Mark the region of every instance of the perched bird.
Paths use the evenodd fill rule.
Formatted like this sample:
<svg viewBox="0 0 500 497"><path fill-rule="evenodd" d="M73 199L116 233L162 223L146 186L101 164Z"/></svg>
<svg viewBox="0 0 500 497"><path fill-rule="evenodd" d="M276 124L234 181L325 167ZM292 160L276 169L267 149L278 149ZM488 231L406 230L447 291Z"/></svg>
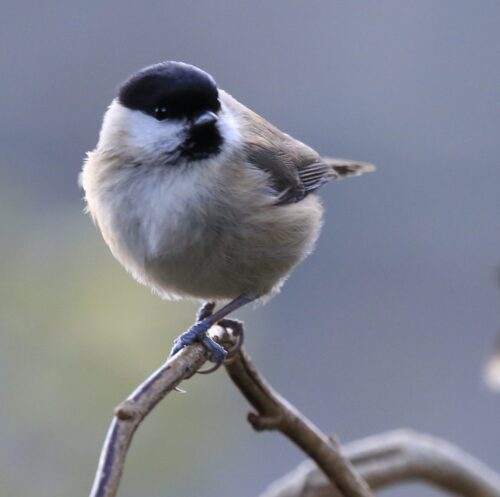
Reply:
<svg viewBox="0 0 500 497"><path fill-rule="evenodd" d="M375 168L370 164L322 157L311 148L281 131L219 88L211 75L187 63L167 61L142 69L127 79L119 88L105 115L96 149L88 153L80 178L85 194L88 210L116 259L140 282L150 287L163 298L190 298L227 303L223 307L199 320L175 341L171 355L195 340L201 340L211 352L212 361L219 363L226 357L224 349L205 335L209 328L231 312L251 301L270 297L277 292L293 268L312 251L321 228L322 208L315 191L330 180L359 175Z"/></svg>

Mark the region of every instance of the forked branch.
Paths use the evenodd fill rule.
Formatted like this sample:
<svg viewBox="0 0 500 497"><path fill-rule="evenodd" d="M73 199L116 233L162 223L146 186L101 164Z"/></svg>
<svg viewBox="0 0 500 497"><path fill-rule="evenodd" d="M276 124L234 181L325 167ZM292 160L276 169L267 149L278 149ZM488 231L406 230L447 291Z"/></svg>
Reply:
<svg viewBox="0 0 500 497"><path fill-rule="evenodd" d="M368 497L372 495L370 489L354 468L347 458L342 454L340 448L334 439L328 437L276 392L272 388L257 370L244 350L240 350L235 356L233 360L226 365L226 369L230 377L257 412L249 414L248 420L256 430L279 430L314 460L328 478L332 488L336 489L337 495L342 495L346 497Z"/></svg>
<svg viewBox="0 0 500 497"><path fill-rule="evenodd" d="M258 414L249 415L249 420L256 429L277 429L281 431L307 453L325 472L334 488L338 488L340 497L371 497L371 493L367 485L357 474L348 460L343 457L337 444L321 432L286 401L273 391L257 371L245 353L241 349L233 357L230 364L226 366L230 376L242 392L257 410ZM144 419L159 402L183 380L193 375L207 361L207 353L204 347L199 344L193 344L185 348L162 366L142 384L123 402L117 407L104 444L90 497L116 497L123 470L127 453L134 433ZM229 349L238 341L222 328L213 326L210 333L222 344Z"/></svg>
<svg viewBox="0 0 500 497"><path fill-rule="evenodd" d="M311 459L271 486L261 497L372 497L371 491L396 483L411 480L421 480L463 497L500 497L500 476L472 457L444 441L411 432L401 431L373 437L349 444L342 450L333 438L329 438L277 393L262 377L243 350L238 350L226 366L229 376L257 412L248 415L248 420L256 430L279 430L305 452ZM207 361L207 350L200 344L194 344L186 347L156 371L117 407L104 444L90 497L116 497L130 443L137 428L156 405L183 380L193 375ZM221 327L214 326L210 334L229 350L239 341Z"/></svg>

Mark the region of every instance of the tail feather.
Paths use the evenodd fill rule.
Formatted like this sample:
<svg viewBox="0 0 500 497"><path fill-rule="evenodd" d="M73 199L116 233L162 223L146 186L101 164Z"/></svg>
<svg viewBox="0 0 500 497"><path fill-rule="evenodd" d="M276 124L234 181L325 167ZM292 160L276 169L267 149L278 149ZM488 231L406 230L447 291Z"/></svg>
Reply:
<svg viewBox="0 0 500 497"><path fill-rule="evenodd" d="M322 161L333 169L338 175L338 179L342 179L346 177L355 176L359 176L365 173L376 171L376 167L372 164L363 162L347 160L343 159L337 159L326 157L322 157Z"/></svg>

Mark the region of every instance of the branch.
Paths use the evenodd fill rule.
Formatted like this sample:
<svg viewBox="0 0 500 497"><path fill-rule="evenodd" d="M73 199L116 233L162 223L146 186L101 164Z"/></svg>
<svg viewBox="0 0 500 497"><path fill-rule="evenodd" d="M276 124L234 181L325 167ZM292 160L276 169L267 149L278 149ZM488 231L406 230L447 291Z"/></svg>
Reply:
<svg viewBox="0 0 500 497"><path fill-rule="evenodd" d="M333 486L338 489L336 495L340 497L371 497L371 493L367 485L357 474L348 460L342 455L336 442L319 431L316 427L270 387L257 371L246 354L241 350L236 352L226 367L228 374L241 391L257 410L258 414L251 413L248 419L256 430L278 429L306 452L325 472ZM134 433L144 419L159 402L183 380L193 375L207 360L207 350L200 344L193 344L185 348L175 356L164 364L133 392L128 398L117 407L101 452L100 459L90 497L116 497L126 458ZM231 335L223 328L214 325L209 332L229 350L236 344L237 338Z"/></svg>
<svg viewBox="0 0 500 497"><path fill-rule="evenodd" d="M248 420L256 430L279 430L311 457L315 463L308 460L288 475L271 485L261 497L372 497L367 484L374 490L397 483L413 480L420 480L463 497L500 497L500 476L465 452L442 440L408 431L398 431L368 438L347 445L342 454L336 441L327 437L291 405L271 388L255 368L244 351L240 349L226 366L229 376L258 413L249 413ZM193 344L185 348L173 358L166 362L117 407L104 444L90 497L116 497L130 443L137 428L153 408L184 379L193 375L207 360L207 350L200 344ZM234 346L237 340L220 327L212 327L211 334L228 348Z"/></svg>
<svg viewBox="0 0 500 497"><path fill-rule="evenodd" d="M428 483L445 491L464 497L500 497L500 476L475 458L449 443L440 439L406 430L401 430L370 437L345 445L343 451L373 490L379 489L399 483L417 480ZM338 497L338 494L314 463L307 460L290 473L272 484L260 497Z"/></svg>
<svg viewBox="0 0 500 497"><path fill-rule="evenodd" d="M258 372L245 352L241 349L225 367L230 377L242 393L258 412L248 414L248 420L256 430L279 430L313 459L329 479L328 486L336 491L336 496L351 497L372 497L371 492L364 480L360 477L347 458L343 456L336 441L330 439L275 391Z"/></svg>
<svg viewBox="0 0 500 497"><path fill-rule="evenodd" d="M123 402L115 410L115 416L111 423L101 452L100 459L90 497L116 497L123 470L127 453L134 433L144 419L160 401L184 379L191 377L206 361L208 356L207 350L200 344L194 344L186 347L174 357L166 362L143 383ZM223 332L225 341L228 336L221 327L213 327L210 335L220 339Z"/></svg>

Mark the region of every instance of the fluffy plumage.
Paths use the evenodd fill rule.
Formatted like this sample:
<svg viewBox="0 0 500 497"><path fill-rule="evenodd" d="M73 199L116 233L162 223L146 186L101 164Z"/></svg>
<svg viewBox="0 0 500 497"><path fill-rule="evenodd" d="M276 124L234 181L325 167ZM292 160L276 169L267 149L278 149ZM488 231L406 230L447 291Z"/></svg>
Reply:
<svg viewBox="0 0 500 497"><path fill-rule="evenodd" d="M168 63L141 71L125 83L106 113L97 148L88 154L81 176L88 208L113 254L134 277L166 298L186 297L209 300L231 299L243 294L264 298L277 291L294 266L312 251L321 227L322 208L314 190L330 180L371 170L371 165L331 159L322 159L314 150L279 130L216 86L212 79L202 71L185 64ZM217 120L195 127L195 117L215 112ZM213 100L214 90L217 96L218 110Z"/></svg>

